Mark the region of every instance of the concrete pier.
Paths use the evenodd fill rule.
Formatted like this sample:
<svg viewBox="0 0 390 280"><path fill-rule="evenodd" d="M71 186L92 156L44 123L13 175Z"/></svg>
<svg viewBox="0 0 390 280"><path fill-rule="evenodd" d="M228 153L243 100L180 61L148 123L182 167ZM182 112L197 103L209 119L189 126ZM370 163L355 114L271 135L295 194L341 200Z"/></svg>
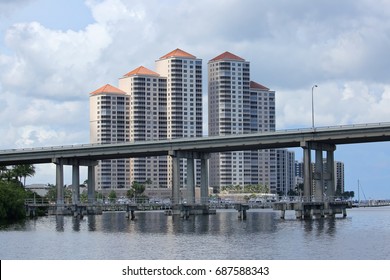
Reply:
<svg viewBox="0 0 390 280"><path fill-rule="evenodd" d="M126 218L132 220L136 219L135 218L135 211L139 209L138 208L137 205L132 205L128 204L127 206L126 204Z"/></svg>
<svg viewBox="0 0 390 280"><path fill-rule="evenodd" d="M195 159L200 159L201 163L201 171L200 194L200 204L208 204L209 192L209 168L208 161L211 156L207 153L189 152L175 151L171 151L169 154L172 159L172 201L173 205L178 205L184 202L184 200L189 204L195 204L196 199L195 196ZM180 159L187 159L187 181L186 185L187 191L187 195L183 201L180 195Z"/></svg>
<svg viewBox="0 0 390 280"><path fill-rule="evenodd" d="M352 207L352 204L350 202L338 201L331 202L278 202L273 204L273 209L281 211L280 219L284 219L286 211L291 210L295 211L295 215L297 219L307 219L330 218L334 218L336 214L341 214L345 218L347 215L346 209Z"/></svg>
<svg viewBox="0 0 390 280"><path fill-rule="evenodd" d="M238 218L242 220L246 220L247 216L247 213L246 213L249 208L249 204L245 204L239 203L237 204L235 204L235 209L238 211L239 215L238 213Z"/></svg>
<svg viewBox="0 0 390 280"><path fill-rule="evenodd" d="M73 159L55 158L51 160L56 166L56 177L57 199L56 203L57 207L56 211L58 215L66 215L70 210L65 208L64 191L64 166L68 165L72 166L72 205L80 205L80 172L79 170L80 166L88 166L88 201L91 205L95 200L95 166L99 163L94 160L80 160L75 158ZM93 212L94 210L90 211Z"/></svg>
<svg viewBox="0 0 390 280"><path fill-rule="evenodd" d="M208 205L202 204L180 204L176 205L173 205L171 210L165 212L167 216L168 215L178 215L182 218L188 219L190 215L209 215L216 214L216 210L214 209L210 209Z"/></svg>

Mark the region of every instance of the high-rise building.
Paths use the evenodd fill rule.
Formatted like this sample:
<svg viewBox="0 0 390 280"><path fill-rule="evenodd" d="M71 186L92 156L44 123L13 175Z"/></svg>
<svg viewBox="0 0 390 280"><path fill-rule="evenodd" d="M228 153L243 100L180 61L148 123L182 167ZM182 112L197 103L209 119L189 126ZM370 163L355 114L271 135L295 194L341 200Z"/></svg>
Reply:
<svg viewBox="0 0 390 280"><path fill-rule="evenodd" d="M166 96L167 110L167 139L181 138L202 137L202 60L180 49L176 49L159 58L156 62L156 72L162 76L167 78ZM182 158L180 170L181 186L185 185L186 172L187 170L186 160ZM196 182L199 186L200 174L200 164L198 160L196 164ZM172 182L172 162L169 158L168 163L168 174L169 182Z"/></svg>
<svg viewBox="0 0 390 280"><path fill-rule="evenodd" d="M156 72L162 76L167 78L167 118L168 116L167 135L168 139L192 137L202 137L202 60L180 49L177 49L161 57L156 62Z"/></svg>
<svg viewBox="0 0 390 280"><path fill-rule="evenodd" d="M240 134L271 131L275 131L275 92L257 83L250 81L250 63L244 59L229 52L226 52L208 61L209 129L209 136L219 135ZM262 184L268 186L272 192L276 192L276 156L274 151L264 150L262 151L243 151L212 154L210 161L210 186L217 187L232 185Z"/></svg>
<svg viewBox="0 0 390 280"><path fill-rule="evenodd" d="M114 143L132 141L152 141L162 139L202 137L202 60L180 49L176 49L155 61L155 71L141 66L129 72L120 78L118 88L110 85L103 86L90 94L91 143ZM208 61L209 135L225 135L275 131L275 92L260 84L250 80L250 63L244 59L229 52L226 52ZM289 182L277 183L277 150L253 150L212 154L210 161L210 186L217 187L232 185L246 185L261 184L269 187L272 193L288 188ZM98 190L123 189L129 188L134 181L147 183L147 187L170 187L172 183L172 158L165 156L101 161L96 170L96 181ZM181 159L180 170L180 186L186 186L187 159ZM196 184L200 184L200 164L199 159L195 165L197 177Z"/></svg>
<svg viewBox="0 0 390 280"><path fill-rule="evenodd" d="M91 93L90 100L91 143L114 143L130 141L148 141L202 136L202 60L180 49L176 49L156 61L156 72L141 66L129 72L119 79L119 88L107 85ZM170 157L153 157L116 160L105 160L100 162L96 170L96 177L97 189L101 190L129 188L134 181L142 183L147 182L147 187L170 187L172 183L172 161ZM185 185L186 171L186 160L182 158L181 167L181 186ZM196 164L198 183L200 176L200 162Z"/></svg>
<svg viewBox="0 0 390 280"><path fill-rule="evenodd" d="M304 165L302 161L295 161L295 176L297 177L304 178L304 173L303 175L304 169Z"/></svg>
<svg viewBox="0 0 390 280"><path fill-rule="evenodd" d="M102 144L117 143L125 142L129 141L129 111L130 97L124 91L108 84L90 93L90 142ZM130 187L130 168L128 159L119 159L115 160L101 160L96 169L96 188L104 192L110 189L122 189Z"/></svg>
<svg viewBox="0 0 390 280"><path fill-rule="evenodd" d="M344 167L344 163L339 161L335 161L335 170L336 178L335 185L336 191L339 190L341 194L345 192L345 186Z"/></svg>
<svg viewBox="0 0 390 280"><path fill-rule="evenodd" d="M276 149L277 159L277 186L276 190L279 194L287 196L290 190L295 190L295 153L286 149Z"/></svg>
<svg viewBox="0 0 390 280"><path fill-rule="evenodd" d="M166 77L161 77L158 73L141 66L125 74L119 81L119 88L128 94L130 99L129 114L129 141L133 142L142 141L150 141L162 139L167 139L167 122ZM134 158L130 159L130 174L131 182L147 183L147 187L168 187L167 166L167 156L158 157Z"/></svg>
<svg viewBox="0 0 390 280"><path fill-rule="evenodd" d="M295 187L302 186L304 182L304 174L303 176L304 167L303 162L295 161L295 165L294 163L295 169Z"/></svg>
<svg viewBox="0 0 390 280"><path fill-rule="evenodd" d="M275 92L264 86L258 83L251 81L250 84L250 133L263 132L270 132L275 131ZM276 150L272 149L264 149L266 150L250 151L244 152L247 158L250 156L250 163L248 166L249 160L246 158L245 168L247 175L247 179L245 180L245 184L259 184L267 185L272 192L277 192L277 159Z"/></svg>

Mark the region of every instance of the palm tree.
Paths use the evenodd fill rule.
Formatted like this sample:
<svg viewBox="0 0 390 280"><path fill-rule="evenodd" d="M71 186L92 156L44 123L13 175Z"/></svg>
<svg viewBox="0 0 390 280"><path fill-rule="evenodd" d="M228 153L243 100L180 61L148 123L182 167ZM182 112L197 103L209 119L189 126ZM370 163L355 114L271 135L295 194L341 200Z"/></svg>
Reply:
<svg viewBox="0 0 390 280"><path fill-rule="evenodd" d="M26 179L27 177L31 177L35 175L35 166L30 164L25 164L21 165L17 165L13 167L14 174L17 179L21 182L23 177L23 184L24 188L26 184Z"/></svg>
<svg viewBox="0 0 390 280"><path fill-rule="evenodd" d="M12 169L5 168L1 170L1 174L0 178L3 180L7 180L5 181L10 182L14 180L15 176L14 170Z"/></svg>
<svg viewBox="0 0 390 280"><path fill-rule="evenodd" d="M3 179L4 178L6 173L8 170L6 166L4 166L0 165L0 179Z"/></svg>

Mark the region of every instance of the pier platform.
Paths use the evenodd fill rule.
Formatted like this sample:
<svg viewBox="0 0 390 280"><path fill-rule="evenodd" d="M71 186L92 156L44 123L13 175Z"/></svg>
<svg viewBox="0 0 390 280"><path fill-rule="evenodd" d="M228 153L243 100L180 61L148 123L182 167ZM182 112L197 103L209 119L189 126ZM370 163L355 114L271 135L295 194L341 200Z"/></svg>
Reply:
<svg viewBox="0 0 390 280"><path fill-rule="evenodd" d="M178 205L173 205L171 209L165 210L165 214L168 215L180 215L180 217L187 219L191 215L211 215L216 214L216 210L214 209L210 209L209 205L205 204L176 204Z"/></svg>
<svg viewBox="0 0 390 280"><path fill-rule="evenodd" d="M328 202L275 202L273 205L273 210L278 210L282 212L280 216L283 220L285 217L285 213L287 210L291 210L295 211L295 215L297 219L311 219L316 218L335 217L336 214L342 214L343 218L347 216L346 208L352 208L351 202L343 201L330 201Z"/></svg>

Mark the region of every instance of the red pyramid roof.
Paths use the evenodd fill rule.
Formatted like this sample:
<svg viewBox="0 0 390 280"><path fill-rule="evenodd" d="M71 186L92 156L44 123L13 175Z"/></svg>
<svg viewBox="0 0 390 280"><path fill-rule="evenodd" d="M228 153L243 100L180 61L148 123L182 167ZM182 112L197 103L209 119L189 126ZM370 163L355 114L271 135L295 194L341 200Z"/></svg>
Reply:
<svg viewBox="0 0 390 280"><path fill-rule="evenodd" d="M126 94L126 93L118 88L115 87L109 84L107 84L90 93L91 95L95 94L104 93L113 93L122 94Z"/></svg>
<svg viewBox="0 0 390 280"><path fill-rule="evenodd" d="M235 60L244 61L246 60L242 58L227 51L214 58L209 61L226 60Z"/></svg>
<svg viewBox="0 0 390 280"><path fill-rule="evenodd" d="M139 75L156 76L160 76L159 74L143 66L141 66L131 71L124 75L124 77L127 77L135 75Z"/></svg>
<svg viewBox="0 0 390 280"><path fill-rule="evenodd" d="M196 57L178 48L174 50L161 57L160 58L160 59L164 59L172 57L178 57L189 58L196 59Z"/></svg>
<svg viewBox="0 0 390 280"><path fill-rule="evenodd" d="M250 88L258 89L263 90L268 90L270 89L260 84L253 81L250 81Z"/></svg>

